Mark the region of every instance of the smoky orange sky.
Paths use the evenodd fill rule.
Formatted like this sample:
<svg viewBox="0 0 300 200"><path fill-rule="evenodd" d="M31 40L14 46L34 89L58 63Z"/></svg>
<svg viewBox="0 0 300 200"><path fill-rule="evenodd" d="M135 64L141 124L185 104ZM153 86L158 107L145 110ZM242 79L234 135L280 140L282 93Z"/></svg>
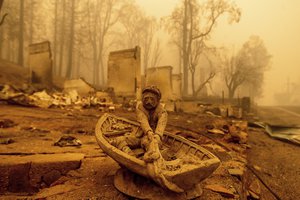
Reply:
<svg viewBox="0 0 300 200"><path fill-rule="evenodd" d="M244 42L248 40L249 36L254 35L260 36L272 57L272 65L270 69L265 75L264 94L258 103L263 105L276 103L273 98L274 93L285 92L287 88L287 82L298 84L298 89L300 86L300 14L300 0L236 0L235 2L242 12L241 21L237 24L228 24L226 16L218 21L218 26L213 30L212 40L215 45L220 46L234 47L234 49L239 49ZM137 0L138 4L143 8L148 15L152 15L159 17L169 15L180 0Z"/></svg>

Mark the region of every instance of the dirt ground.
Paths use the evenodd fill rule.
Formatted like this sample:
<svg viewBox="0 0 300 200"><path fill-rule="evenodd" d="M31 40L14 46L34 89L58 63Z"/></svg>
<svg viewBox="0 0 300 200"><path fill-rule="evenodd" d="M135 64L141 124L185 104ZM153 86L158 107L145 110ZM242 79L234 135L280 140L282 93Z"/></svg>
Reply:
<svg viewBox="0 0 300 200"><path fill-rule="evenodd" d="M258 166L258 170L254 169L261 178L273 191L280 199L293 200L300 199L300 157L299 155L300 151L300 147L289 143L273 139L266 134L261 132L261 130L251 129L249 136L249 143L252 148L248 150L248 164L252 166Z"/></svg>
<svg viewBox="0 0 300 200"><path fill-rule="evenodd" d="M41 155L48 154L54 155L58 153L84 153L80 168L72 170L58 178L49 186L41 185L37 193L20 192L16 193L6 192L2 194L1 199L114 199L118 200L133 199L118 191L113 184L114 173L121 167L102 151L95 140L94 131L96 122L103 113L95 109L87 109L81 110L52 108L50 109L32 108L0 104L0 120L10 119L15 125L10 127L0 128L0 139L11 139L13 143L0 145L0 155L11 156ZM245 166L250 167L280 199L299 199L300 166L299 147L274 140L265 135L261 129L249 129L249 145L243 145L225 142L223 136L207 134L207 126L220 128L229 120L218 117L206 115L196 115L180 113L170 113L167 130L175 134L179 134L196 143L200 144L214 153L221 159L221 165L212 176L201 183L203 190L203 195L196 199L246 199L247 187L259 179ZM60 147L52 145L63 135L71 135L83 142L81 147ZM259 192L260 199L277 199L259 180ZM228 174L228 169L238 166L247 172L240 177ZM222 186L229 191L231 195L213 191L206 186L218 184ZM115 110L115 115L121 116L131 119L135 119L135 113L121 110ZM246 158L246 149L248 154Z"/></svg>

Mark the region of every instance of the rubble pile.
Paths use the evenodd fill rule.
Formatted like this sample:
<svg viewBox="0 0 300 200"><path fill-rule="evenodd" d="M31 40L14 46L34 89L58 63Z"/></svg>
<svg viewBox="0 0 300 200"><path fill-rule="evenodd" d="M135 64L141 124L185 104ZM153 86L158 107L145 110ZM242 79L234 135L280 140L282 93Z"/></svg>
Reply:
<svg viewBox="0 0 300 200"><path fill-rule="evenodd" d="M17 89L10 85L2 85L0 88L0 101L5 102L9 104L15 104L25 106L31 106L44 108L57 107L61 108L68 107L72 107L76 109L80 109L84 108L95 107L99 108L99 110L103 110L114 111L115 107L109 94L105 92L96 92L88 96L80 96L76 90L71 90L64 92L55 92L49 93L45 90L34 92L26 92L26 90Z"/></svg>

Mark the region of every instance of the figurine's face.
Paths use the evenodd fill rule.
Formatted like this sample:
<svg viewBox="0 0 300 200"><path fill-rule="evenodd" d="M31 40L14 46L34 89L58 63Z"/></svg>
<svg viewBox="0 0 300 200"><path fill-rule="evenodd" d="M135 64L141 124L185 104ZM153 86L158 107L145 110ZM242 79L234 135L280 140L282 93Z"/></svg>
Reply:
<svg viewBox="0 0 300 200"><path fill-rule="evenodd" d="M159 102L159 100L157 96L157 95L154 94L150 92L145 92L142 97L142 100L144 108L148 110L151 110L156 108Z"/></svg>

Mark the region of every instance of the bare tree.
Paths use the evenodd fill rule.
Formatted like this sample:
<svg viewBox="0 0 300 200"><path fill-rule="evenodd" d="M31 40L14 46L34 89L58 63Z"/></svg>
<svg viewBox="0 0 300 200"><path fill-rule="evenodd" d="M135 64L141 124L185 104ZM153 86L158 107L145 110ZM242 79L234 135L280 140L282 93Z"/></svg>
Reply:
<svg viewBox="0 0 300 200"><path fill-rule="evenodd" d="M62 76L63 72L63 67L64 55L65 37L65 29L66 11L66 0L62 0L62 8L61 13L62 11L62 17L60 27L60 37L59 48L60 50L58 55L59 55L58 73L58 74Z"/></svg>
<svg viewBox="0 0 300 200"><path fill-rule="evenodd" d="M224 78L228 91L228 96L231 100L233 98L238 87L247 84L252 86L257 91L255 95L258 96L262 88L264 76L264 73L268 68L270 64L271 54L270 56L262 40L257 36L251 36L248 41L244 43L244 44L240 50L236 55L229 56L225 54L223 57L222 61L224 68Z"/></svg>
<svg viewBox="0 0 300 200"><path fill-rule="evenodd" d="M3 57L4 58L11 61L16 62L18 62L18 53L19 33L20 23L19 16L20 2L18 1L5 1L5 3L1 9L2 12L8 13L12 16L17 16L15 17L9 17L5 19L5 23L2 24L1 29L2 34L0 35L1 45L0 51Z"/></svg>
<svg viewBox="0 0 300 200"><path fill-rule="evenodd" d="M22 67L24 63L24 0L20 0L19 20L19 44L18 49L19 47L18 54L18 62Z"/></svg>
<svg viewBox="0 0 300 200"><path fill-rule="evenodd" d="M73 54L74 46L75 30L74 32L75 26L75 0L72 0L71 3L71 9L70 26L70 35L69 40L70 38L68 49L68 57L66 75L67 78L71 78L72 71L73 67Z"/></svg>
<svg viewBox="0 0 300 200"><path fill-rule="evenodd" d="M216 71L213 63L211 59L207 54L207 53L212 52L210 48L206 47L206 46L202 40L197 40L193 45L193 46L190 58L189 71L191 72L191 76L192 92L193 97L197 97L199 93L205 86L207 84L215 77L216 73ZM205 80L198 80L197 82L200 82L196 90L196 83L195 77L197 66L201 65L200 64L200 56L204 56L209 65L209 72L208 76L205 77L202 75L204 79ZM206 53L204 53L204 51L209 51Z"/></svg>
<svg viewBox="0 0 300 200"><path fill-rule="evenodd" d="M158 28L158 23L154 17L146 16L144 12L134 3L128 3L124 9L124 17L120 18L120 22L124 30L124 31L119 33L120 37L119 42L123 47L127 48L131 48L137 45L141 47L142 59L142 63L145 74L148 67L155 67L158 63L161 57L160 42L157 36ZM126 36L124 40L124 38L124 32Z"/></svg>
<svg viewBox="0 0 300 200"><path fill-rule="evenodd" d="M144 21L144 25L145 27L142 32L142 39L141 44L143 59L143 63L144 71L146 74L147 67L148 69L150 64L151 64L151 60L152 55L154 52L154 44L155 32L157 31L157 27L156 20L153 18L146 18ZM158 43L155 48L157 48L156 51L157 57L159 57L160 49L159 50L160 47ZM151 66L149 67L157 67L155 66L158 63L152 63L152 64L156 64ZM155 60L158 61L160 60Z"/></svg>
<svg viewBox="0 0 300 200"><path fill-rule="evenodd" d="M220 0L207 0L204 4L200 4L197 0L183 0L181 6L176 8L166 21L167 21L166 26L169 31L173 36L174 39L177 40L176 44L179 49L180 47L181 55L181 61L183 69L183 91L184 95L188 95L188 75L192 53L193 43L198 40L203 41L208 40L212 30L216 26L218 18L228 12L231 22L235 21L238 22L240 17L240 10L233 4L228 3L228 1Z"/></svg>
<svg viewBox="0 0 300 200"><path fill-rule="evenodd" d="M151 65L149 65L153 67L158 66L159 61L160 62L162 55L161 51L161 47L160 45L161 43L159 39L157 38L156 42L153 48L153 52L152 54Z"/></svg>
<svg viewBox="0 0 300 200"><path fill-rule="evenodd" d="M146 17L144 13L133 1L125 6L124 7L124 16L119 19L120 24L121 26L119 27L123 30L116 33L118 36L117 40L120 47L123 48L131 48L139 44L142 39L142 35L141 33L143 30L145 26L144 22Z"/></svg>
<svg viewBox="0 0 300 200"><path fill-rule="evenodd" d="M83 31L86 36L86 30L77 31L78 29L78 24L85 23L81 21L86 13L81 13L79 8L83 7L84 3L83 2L81 6L78 1L74 0L67 1L65 0L54 0L53 3L53 24L54 28L53 35L53 43L54 51L53 55L55 72L58 75L65 77L69 79L73 77L76 72L74 63L76 59L74 55L77 50L76 50L79 38ZM83 46L79 47L83 49Z"/></svg>
<svg viewBox="0 0 300 200"><path fill-rule="evenodd" d="M60 71L56 69L57 61L58 42L58 1L60 0L55 0L54 3L54 21L53 25L54 27L54 31L53 35L54 33L53 46L53 74L58 75L59 72L56 71Z"/></svg>
<svg viewBox="0 0 300 200"><path fill-rule="evenodd" d="M88 23L89 33L88 35L92 50L93 62L94 71L93 78L95 84L99 84L103 85L105 80L104 71L104 57L106 54L108 38L109 32L112 28L118 21L121 14L121 0L110 0L92 1L88 0Z"/></svg>
<svg viewBox="0 0 300 200"><path fill-rule="evenodd" d="M196 68L199 64L200 56L203 52L204 50L204 44L203 40L199 40L199 41L194 42L193 47L194 45L193 51L191 53L189 64L188 68L191 73L192 91L194 97L198 95L197 94L195 88L195 78Z"/></svg>

